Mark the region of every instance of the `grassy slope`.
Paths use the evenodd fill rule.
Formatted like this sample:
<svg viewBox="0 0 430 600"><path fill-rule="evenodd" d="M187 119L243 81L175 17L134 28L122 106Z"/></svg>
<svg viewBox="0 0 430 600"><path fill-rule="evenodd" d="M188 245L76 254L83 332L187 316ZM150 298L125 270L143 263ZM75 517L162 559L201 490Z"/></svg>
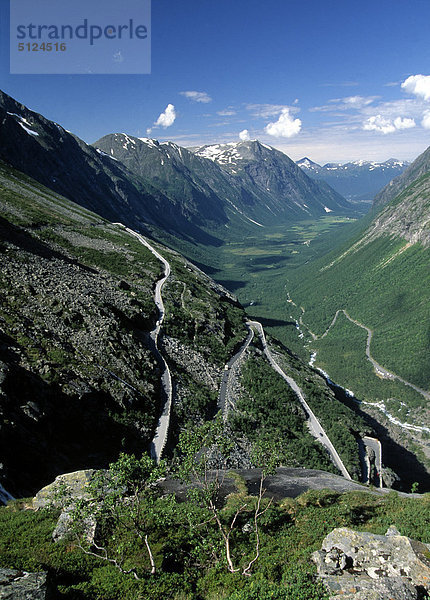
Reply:
<svg viewBox="0 0 430 600"><path fill-rule="evenodd" d="M374 331L371 347L372 356L381 364L407 380L426 389L430 386L430 369L428 363L429 310L428 297L428 269L430 250L418 244L408 247L406 241L385 236L373 241L329 267L321 270L321 260L307 269L300 282L297 277L290 287L292 299L305 309L304 321L315 334L321 335L329 325L338 309L346 309L350 316ZM328 259L324 259L325 265L330 264Z"/></svg>
<svg viewBox="0 0 430 600"><path fill-rule="evenodd" d="M277 444L276 449L284 466L302 466L336 472L323 446L310 435L303 421L303 411L295 395L281 377L272 368L253 346L251 345L250 358L241 365L241 393L236 406L236 410L230 412L230 421L233 429L247 440L253 441L259 436ZM338 400L326 385L322 377L285 349L276 340L271 340L271 347L280 365L296 382L301 388L309 404L335 446L353 478L359 481L361 476L358 451L357 438L372 432L371 427L364 422L362 418Z"/></svg>
<svg viewBox="0 0 430 600"><path fill-rule="evenodd" d="M361 492L338 494L327 490L307 492L295 500L288 498L274 505L266 514L261 524L261 546L260 557L250 578L228 573L222 561L214 561L209 549L205 547L198 535L185 524L186 505L176 504L173 512L168 512L150 527L150 537L158 570L156 576L145 575L148 565L145 551L136 555L135 543L128 540L126 532L116 532L116 540L110 539L111 531L102 532L106 541L123 547L125 554L138 564L141 581L122 575L111 566L94 558L86 556L72 544L64 543L53 544L51 536L58 514L47 511L14 510L13 506L0 509L0 566L17 568L30 571L49 570L59 598L70 600L107 600L144 598L148 600L163 598L167 600L228 600L232 597L247 600L273 597L284 600L319 600L325 598L312 582L312 574L315 569L310 559L311 553L320 547L324 537L335 527L348 527L383 535L390 525L395 525L402 534L429 543L429 501L428 494L420 498L402 498L393 492L383 498ZM249 538L241 530L249 515L244 513L232 541L234 556L250 554ZM231 596L240 590L249 590L249 595ZM199 542L199 555L191 551ZM231 509L226 506L225 516L231 515ZM234 504L234 496L229 502Z"/></svg>
<svg viewBox="0 0 430 600"><path fill-rule="evenodd" d="M373 332L371 351L374 358L381 364L407 380L425 389L430 387L430 368L427 360L430 330L429 293L428 282L430 249L415 241L428 239L428 224L430 173L419 178L371 220L372 214L362 224L370 226L350 240L345 246L305 268L300 276L293 278L291 287L292 295L305 310L304 321L314 333L321 335L329 325L336 311L345 308L352 318L369 327ZM401 236L416 242L412 244Z"/></svg>

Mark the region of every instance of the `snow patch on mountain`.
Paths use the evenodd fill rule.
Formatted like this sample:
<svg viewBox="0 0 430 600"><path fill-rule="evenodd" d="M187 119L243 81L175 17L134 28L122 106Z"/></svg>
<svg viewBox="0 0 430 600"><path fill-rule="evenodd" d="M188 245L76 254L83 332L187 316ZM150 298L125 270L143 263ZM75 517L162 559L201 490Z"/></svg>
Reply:
<svg viewBox="0 0 430 600"><path fill-rule="evenodd" d="M158 145L155 140L149 138L143 137L137 139L149 146L154 148L158 147Z"/></svg>
<svg viewBox="0 0 430 600"><path fill-rule="evenodd" d="M8 115L15 117L17 117L18 121L18 124L29 134L35 136L39 136L39 133L38 133L32 129L30 129L31 125L31 123L21 115L17 114L18 113L7 112Z"/></svg>
<svg viewBox="0 0 430 600"><path fill-rule="evenodd" d="M38 134L36 131L30 129L24 125L24 124L20 122L19 125L29 134L35 136L39 136L39 132Z"/></svg>

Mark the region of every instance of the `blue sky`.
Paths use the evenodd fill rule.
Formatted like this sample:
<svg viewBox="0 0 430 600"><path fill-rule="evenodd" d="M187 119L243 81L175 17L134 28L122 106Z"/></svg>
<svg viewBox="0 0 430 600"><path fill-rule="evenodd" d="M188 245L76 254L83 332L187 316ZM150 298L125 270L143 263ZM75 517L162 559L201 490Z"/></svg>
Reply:
<svg viewBox="0 0 430 600"><path fill-rule="evenodd" d="M284 151L295 160L307 156L319 163L360 159L385 160L391 157L412 160L430 145L430 0L306 0L217 0L152 0L152 69L148 75L9 75L8 2L1 0L0 87L7 93L91 143L111 131L172 140L183 145L195 145L257 138Z"/></svg>

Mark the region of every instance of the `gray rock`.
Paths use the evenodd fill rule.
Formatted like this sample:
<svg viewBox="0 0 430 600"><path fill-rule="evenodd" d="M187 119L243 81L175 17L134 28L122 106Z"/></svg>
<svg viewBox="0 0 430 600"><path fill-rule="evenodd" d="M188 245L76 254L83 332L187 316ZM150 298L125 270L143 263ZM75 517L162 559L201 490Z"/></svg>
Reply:
<svg viewBox="0 0 430 600"><path fill-rule="evenodd" d="M0 600L47 600L48 596L47 583L47 574L43 572L37 573L31 573L10 569L0 569Z"/></svg>
<svg viewBox="0 0 430 600"><path fill-rule="evenodd" d="M371 579L359 578L353 575L347 573L340 577L328 577L324 581L329 591L331 599L354 600L418 600L418 595L417 590L411 583L400 578L387 578L375 581Z"/></svg>
<svg viewBox="0 0 430 600"><path fill-rule="evenodd" d="M62 511L52 534L52 538L55 543L70 538L73 534L73 527L72 518L69 511L74 509L71 506L70 509L66 509ZM90 543L93 542L96 534L97 524L95 517L89 517L80 522L80 530L84 531L86 540Z"/></svg>
<svg viewBox="0 0 430 600"><path fill-rule="evenodd" d="M49 506L54 506L63 508L52 535L54 542L62 541L73 534L72 521L70 512L74 509L74 500L81 499L89 499L90 497L86 489L96 471L93 469L89 469L60 475L55 480L53 483L46 486L39 491L33 499L33 507L35 510ZM96 518L89 517L80 523L80 529L84 531L86 540L93 543L97 527ZM65 497L63 503L58 497L58 493L62 488L64 491Z"/></svg>
<svg viewBox="0 0 430 600"><path fill-rule="evenodd" d="M61 504L57 496L59 491L64 487L67 492L69 498L88 498L86 488L95 473L95 469L87 469L57 476L53 483L46 486L39 491L33 499L33 508L37 510L51 505L60 506Z"/></svg>
<svg viewBox="0 0 430 600"><path fill-rule="evenodd" d="M391 525L388 529L385 535L386 537L395 536L400 536L401 534L397 528L393 525Z"/></svg>
<svg viewBox="0 0 430 600"><path fill-rule="evenodd" d="M379 600L385 598L392 600L413 600L418 598L418 589L430 591L430 555L426 545L401 535L395 527L391 526L385 536L362 532L356 532L346 528L334 529L323 541L322 550L314 553L312 557L317 566L318 573L329 590L333 599L338 598L360 600Z"/></svg>

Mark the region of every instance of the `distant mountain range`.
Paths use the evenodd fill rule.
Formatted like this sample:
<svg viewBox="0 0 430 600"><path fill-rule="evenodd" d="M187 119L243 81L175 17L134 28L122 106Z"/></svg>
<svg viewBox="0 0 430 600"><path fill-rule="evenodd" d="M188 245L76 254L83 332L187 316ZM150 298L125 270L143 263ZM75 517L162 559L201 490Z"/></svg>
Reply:
<svg viewBox="0 0 430 600"><path fill-rule="evenodd" d="M332 212L336 214L356 214L350 203L326 184L310 178L284 154L257 141L219 146L217 157L211 147L189 150L173 143L134 137L119 133L107 135L91 146L59 125L32 111L0 91L0 158L56 192L112 221L121 221L136 229L160 232L171 240L180 239L189 244L219 245L227 237L254 231L256 227L282 222L287 223Z"/></svg>
<svg viewBox="0 0 430 600"><path fill-rule="evenodd" d="M278 150L255 140L235 143L209 145L191 149L195 154L212 161L234 177L237 181L241 181L246 188L257 192L268 210L278 219L283 213L292 215L298 218L311 215L315 216L330 212L343 213L351 211L351 207L343 197L323 182L316 182L307 176L303 177L303 171L286 155Z"/></svg>
<svg viewBox="0 0 430 600"><path fill-rule="evenodd" d="M339 163L328 163L322 166L305 157L295 163L311 177L327 182L334 189L352 202L365 202L370 203L377 192L386 185L394 178L401 174L408 167L409 163L392 158L382 163L371 161L359 160L343 164Z"/></svg>
<svg viewBox="0 0 430 600"><path fill-rule="evenodd" d="M267 224L282 219L288 221L330 212L343 213L352 211L349 203L331 188L323 183L314 181L308 177L284 154L257 141L251 141L189 149L181 147L171 142L161 142L146 138L136 138L119 133L108 135L94 143L94 147L119 160L134 174L147 179L171 198L174 203L190 203L201 216L222 209L229 218L240 218L256 225Z"/></svg>

